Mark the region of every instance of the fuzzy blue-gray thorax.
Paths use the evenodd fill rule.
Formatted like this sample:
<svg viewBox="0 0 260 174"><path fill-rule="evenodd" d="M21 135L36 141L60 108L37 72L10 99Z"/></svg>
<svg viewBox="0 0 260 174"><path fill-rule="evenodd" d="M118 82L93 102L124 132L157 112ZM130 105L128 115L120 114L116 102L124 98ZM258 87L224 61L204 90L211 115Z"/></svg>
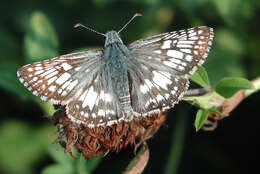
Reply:
<svg viewBox="0 0 260 174"><path fill-rule="evenodd" d="M119 32L114 31L110 31L106 33L106 37L105 46L106 47L110 45L115 43L122 44L123 44L123 43L118 33Z"/></svg>

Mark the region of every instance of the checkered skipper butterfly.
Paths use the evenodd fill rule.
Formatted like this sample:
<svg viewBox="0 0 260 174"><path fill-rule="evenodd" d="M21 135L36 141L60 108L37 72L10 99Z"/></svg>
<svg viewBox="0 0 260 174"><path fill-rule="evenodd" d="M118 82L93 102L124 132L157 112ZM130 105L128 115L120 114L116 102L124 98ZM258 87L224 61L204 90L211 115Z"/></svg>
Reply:
<svg viewBox="0 0 260 174"><path fill-rule="evenodd" d="M19 79L34 95L39 96L42 100L66 106L66 112L71 121L79 124L83 124L91 128L101 126L110 126L118 123L123 120L130 121L135 117L143 118L149 115L158 114L174 106L180 99L187 89L189 84L188 77L193 74L197 67L203 63L208 55L209 50L213 39L213 29L205 26L196 27L184 30L170 32L157 35L138 40L128 45L124 45L119 34L126 25L118 32L114 31L110 31L103 35L106 37L104 49L98 49L69 54L23 66L17 73ZM135 15L127 24L137 15Z"/></svg>

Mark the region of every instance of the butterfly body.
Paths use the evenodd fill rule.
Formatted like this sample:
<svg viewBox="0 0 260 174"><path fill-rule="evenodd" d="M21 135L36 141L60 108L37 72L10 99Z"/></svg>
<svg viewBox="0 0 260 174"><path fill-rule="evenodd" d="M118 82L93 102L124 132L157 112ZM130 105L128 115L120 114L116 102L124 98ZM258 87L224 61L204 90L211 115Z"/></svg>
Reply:
<svg viewBox="0 0 260 174"><path fill-rule="evenodd" d="M104 61L106 62L107 66L105 67L105 71L109 71L106 73L110 75L107 76L109 82L110 81L113 83L107 83L108 88L111 88L111 94L113 90L114 92L114 97L113 95L114 100L113 104L116 109L117 114L119 115L124 114L127 120L128 120L132 118L132 110L129 89L129 85L127 63L131 57L130 53L126 46L123 43L121 39L116 31L111 31L106 34L106 38L104 50Z"/></svg>
<svg viewBox="0 0 260 174"><path fill-rule="evenodd" d="M42 100L65 106L67 115L72 122L79 124L83 124L91 128L102 126L110 126L118 123L122 121L130 121L135 117L144 118L150 115L158 114L174 106L181 98L187 89L189 84L188 76L192 75L196 68L204 62L208 54L213 38L213 29L203 26L182 30L165 33L138 40L128 45L125 45L116 31L111 31L106 33L106 38L105 45L103 50L90 50L61 56L51 59L23 66L17 73L19 80L35 95L40 96Z"/></svg>

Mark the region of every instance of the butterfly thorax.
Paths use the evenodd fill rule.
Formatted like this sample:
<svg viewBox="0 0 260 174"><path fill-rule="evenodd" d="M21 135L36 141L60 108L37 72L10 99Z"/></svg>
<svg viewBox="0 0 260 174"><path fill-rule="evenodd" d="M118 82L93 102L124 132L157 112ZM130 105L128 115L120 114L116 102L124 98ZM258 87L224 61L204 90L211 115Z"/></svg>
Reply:
<svg viewBox="0 0 260 174"><path fill-rule="evenodd" d="M119 32L114 31L110 31L106 33L106 37L105 46L106 47L110 45L115 43L122 44L123 44L123 42L118 33Z"/></svg>
<svg viewBox="0 0 260 174"><path fill-rule="evenodd" d="M106 38L104 52L104 60L106 61L107 65L107 70L110 75L111 79L112 90L113 90L115 94L114 98L115 98L114 102L115 101L114 105L116 105L117 110L118 111L120 116L122 114L131 116L130 115L132 110L131 103L129 88L129 83L127 71L127 62L130 57L130 53L126 46L123 43L121 39L116 31L111 31L106 34Z"/></svg>

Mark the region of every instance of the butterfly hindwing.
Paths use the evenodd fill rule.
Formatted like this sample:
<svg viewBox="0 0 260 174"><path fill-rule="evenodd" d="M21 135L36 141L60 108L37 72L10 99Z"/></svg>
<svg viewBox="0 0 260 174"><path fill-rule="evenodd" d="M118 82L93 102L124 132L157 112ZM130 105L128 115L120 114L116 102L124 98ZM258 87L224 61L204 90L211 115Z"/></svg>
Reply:
<svg viewBox="0 0 260 174"><path fill-rule="evenodd" d="M114 96L114 91L109 90L109 85L107 82L110 80L106 73L106 68L102 67L97 73L94 78L90 85L81 88L74 97L73 100L70 100L66 107L67 111L67 114L72 121L88 125L88 127L111 125L117 123L120 116L117 112L120 109L116 106L114 102L116 99Z"/></svg>

